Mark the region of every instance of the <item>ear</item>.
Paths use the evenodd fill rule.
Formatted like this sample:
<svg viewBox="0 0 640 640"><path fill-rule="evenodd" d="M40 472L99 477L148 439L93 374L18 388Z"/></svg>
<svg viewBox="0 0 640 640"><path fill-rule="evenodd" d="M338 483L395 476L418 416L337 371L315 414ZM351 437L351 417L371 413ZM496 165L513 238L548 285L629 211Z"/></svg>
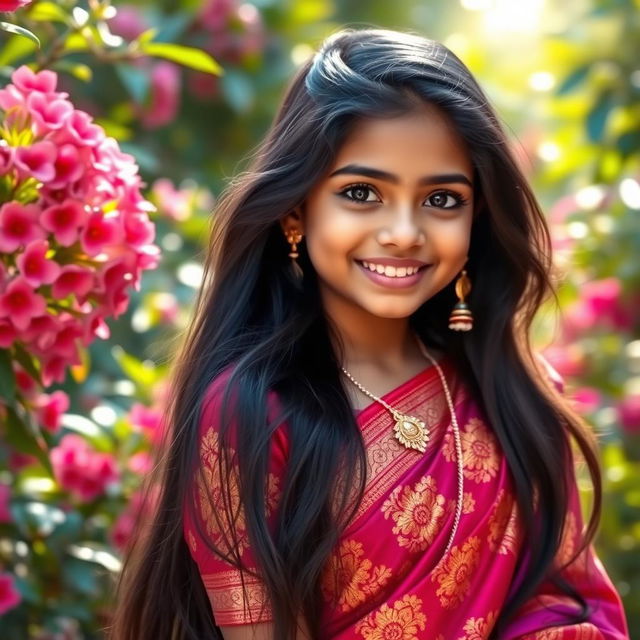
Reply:
<svg viewBox="0 0 640 640"><path fill-rule="evenodd" d="M294 228L300 231L304 235L305 232L304 227L304 219L302 206L300 205L290 211L280 219L280 222L283 232Z"/></svg>

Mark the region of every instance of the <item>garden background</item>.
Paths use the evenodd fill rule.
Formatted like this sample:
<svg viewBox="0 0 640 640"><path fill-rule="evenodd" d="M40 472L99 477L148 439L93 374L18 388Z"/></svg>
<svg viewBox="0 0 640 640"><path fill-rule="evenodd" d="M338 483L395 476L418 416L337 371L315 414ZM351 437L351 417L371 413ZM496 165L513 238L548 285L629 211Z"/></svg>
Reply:
<svg viewBox="0 0 640 640"><path fill-rule="evenodd" d="M0 204L0 293L0 637L14 639L98 639L109 618L112 586L135 518L146 509L137 490L151 463L150 452L160 433L162 401L171 354L189 313L202 273L201 263L212 210L226 181L243 167L247 155L268 127L287 79L327 34L343 26L376 26L413 30L446 43L474 71L507 125L517 154L547 214L563 279L559 290L560 314L549 304L536 322L536 344L565 379L567 392L600 437L606 498L596 548L624 600L633 639L640 639L640 152L640 2L636 0L394 0L271 0L139 1L0 1L4 22L0 42ZM587 509L591 491L586 481L581 487Z"/></svg>

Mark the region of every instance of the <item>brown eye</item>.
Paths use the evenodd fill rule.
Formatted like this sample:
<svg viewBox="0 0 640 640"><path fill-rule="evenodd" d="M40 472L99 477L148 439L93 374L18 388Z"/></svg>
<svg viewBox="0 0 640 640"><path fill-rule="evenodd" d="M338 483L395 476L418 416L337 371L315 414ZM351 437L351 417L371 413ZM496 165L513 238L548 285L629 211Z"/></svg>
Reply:
<svg viewBox="0 0 640 640"><path fill-rule="evenodd" d="M345 189L338 194L354 202L363 203L367 203L378 202L378 201L373 190L369 185L363 184L356 184ZM371 194L375 197L372 199L368 198Z"/></svg>
<svg viewBox="0 0 640 640"><path fill-rule="evenodd" d="M432 206L443 209L453 209L462 206L467 203L467 200L458 195L448 191L440 191L431 195L427 200L430 204Z"/></svg>

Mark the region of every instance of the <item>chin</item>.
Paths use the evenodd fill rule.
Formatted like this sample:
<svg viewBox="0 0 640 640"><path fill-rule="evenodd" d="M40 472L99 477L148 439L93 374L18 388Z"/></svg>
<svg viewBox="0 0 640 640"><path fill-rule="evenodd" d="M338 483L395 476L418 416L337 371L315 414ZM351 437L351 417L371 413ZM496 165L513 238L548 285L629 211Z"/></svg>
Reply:
<svg viewBox="0 0 640 640"><path fill-rule="evenodd" d="M371 315L382 318L389 319L404 319L409 317L418 309L420 305L408 305L397 302L394 304L386 305L379 307L364 307Z"/></svg>

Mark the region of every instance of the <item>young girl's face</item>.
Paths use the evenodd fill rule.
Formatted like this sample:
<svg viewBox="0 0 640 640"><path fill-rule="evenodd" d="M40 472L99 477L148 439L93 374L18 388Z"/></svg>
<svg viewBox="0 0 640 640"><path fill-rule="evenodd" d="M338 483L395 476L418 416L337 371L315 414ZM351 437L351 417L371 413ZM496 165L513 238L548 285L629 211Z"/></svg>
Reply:
<svg viewBox="0 0 640 640"><path fill-rule="evenodd" d="M304 234L309 257L318 275L324 307L329 313L355 306L374 316L389 318L406 318L459 275L466 262L473 214L473 168L463 141L444 112L433 106L427 105L414 112L389 119L361 119L346 139L329 171L314 187L298 212L299 218L289 216L283 221L285 229L295 225Z"/></svg>

